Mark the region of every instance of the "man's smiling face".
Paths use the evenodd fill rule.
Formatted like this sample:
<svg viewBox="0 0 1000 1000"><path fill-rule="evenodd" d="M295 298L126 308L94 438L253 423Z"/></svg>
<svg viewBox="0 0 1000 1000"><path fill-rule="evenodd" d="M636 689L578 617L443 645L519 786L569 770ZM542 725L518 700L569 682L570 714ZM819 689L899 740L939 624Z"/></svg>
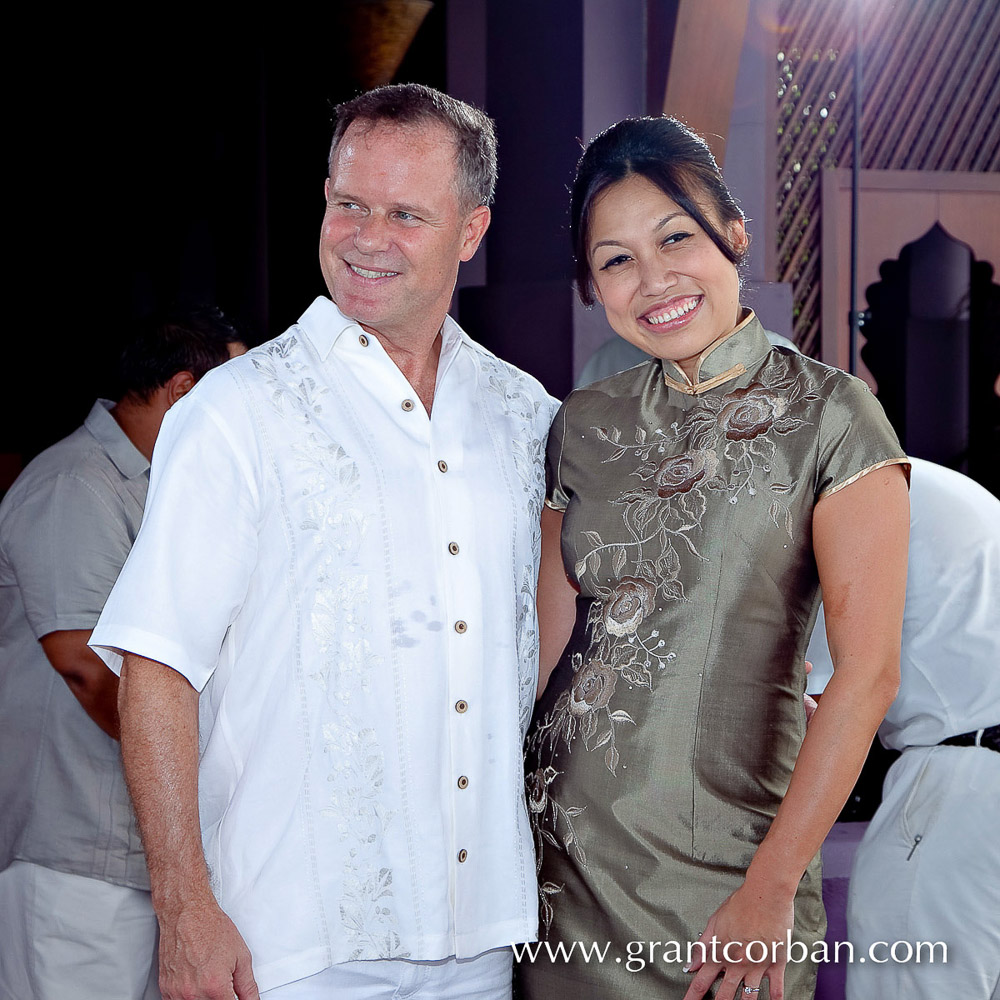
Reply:
<svg viewBox="0 0 1000 1000"><path fill-rule="evenodd" d="M354 123L348 128L335 152L327 188L327 207L321 232L320 263L328 289L340 310L370 331L398 343L438 331L454 291L459 262L472 257L489 221L489 210L482 207L464 211L457 194L455 145L445 127L435 124L418 127L387 124Z"/></svg>

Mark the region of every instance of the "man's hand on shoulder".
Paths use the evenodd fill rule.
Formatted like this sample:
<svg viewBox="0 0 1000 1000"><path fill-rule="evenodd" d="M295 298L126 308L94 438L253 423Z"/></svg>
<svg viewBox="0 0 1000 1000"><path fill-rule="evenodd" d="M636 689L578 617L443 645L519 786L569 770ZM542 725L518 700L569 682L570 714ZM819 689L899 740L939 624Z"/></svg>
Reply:
<svg viewBox="0 0 1000 1000"><path fill-rule="evenodd" d="M235 926L212 897L182 903L175 907L163 907L160 912L159 985L164 1000L232 1000L234 995L241 1000L258 1000L259 994L253 975L250 952Z"/></svg>

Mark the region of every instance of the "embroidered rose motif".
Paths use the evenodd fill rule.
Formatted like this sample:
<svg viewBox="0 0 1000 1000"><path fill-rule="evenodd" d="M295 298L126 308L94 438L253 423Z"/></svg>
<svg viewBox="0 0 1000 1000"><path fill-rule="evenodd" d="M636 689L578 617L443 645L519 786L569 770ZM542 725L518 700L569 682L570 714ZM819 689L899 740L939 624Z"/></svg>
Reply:
<svg viewBox="0 0 1000 1000"><path fill-rule="evenodd" d="M681 455L665 459L656 466L652 478L658 496L665 499L677 494L687 493L699 483L714 476L718 465L718 456L714 450L703 449L687 452Z"/></svg>
<svg viewBox="0 0 1000 1000"><path fill-rule="evenodd" d="M548 803L548 787L559 773L551 765L537 770L526 777L527 795L527 800L530 812L536 814L543 813Z"/></svg>
<svg viewBox="0 0 1000 1000"><path fill-rule="evenodd" d="M598 660L591 660L575 675L568 705L571 715L582 716L607 706L614 692L618 676L613 669Z"/></svg>
<svg viewBox="0 0 1000 1000"><path fill-rule="evenodd" d="M634 634L638 626L653 610L656 592L655 586L646 579L623 576L603 606L603 617L604 625L608 633L615 636L624 636Z"/></svg>
<svg viewBox="0 0 1000 1000"><path fill-rule="evenodd" d="M788 402L785 397L762 387L758 383L744 388L735 390L724 397L718 420L727 438L731 440L750 440L769 431L778 419L784 414L788 407Z"/></svg>

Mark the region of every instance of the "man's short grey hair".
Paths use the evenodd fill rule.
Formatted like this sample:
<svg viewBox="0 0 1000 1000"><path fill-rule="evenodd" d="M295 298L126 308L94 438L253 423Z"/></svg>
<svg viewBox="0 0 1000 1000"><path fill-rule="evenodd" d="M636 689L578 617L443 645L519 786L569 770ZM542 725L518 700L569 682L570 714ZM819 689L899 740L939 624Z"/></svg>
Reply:
<svg viewBox="0 0 1000 1000"><path fill-rule="evenodd" d="M476 206L492 204L497 175L497 145L494 124L486 114L471 105L424 85L408 83L378 87L334 107L335 124L328 162L331 169L339 145L350 125L357 123L367 130L383 124L416 127L438 124L447 129L453 138L456 150L458 197L464 211L469 211Z"/></svg>

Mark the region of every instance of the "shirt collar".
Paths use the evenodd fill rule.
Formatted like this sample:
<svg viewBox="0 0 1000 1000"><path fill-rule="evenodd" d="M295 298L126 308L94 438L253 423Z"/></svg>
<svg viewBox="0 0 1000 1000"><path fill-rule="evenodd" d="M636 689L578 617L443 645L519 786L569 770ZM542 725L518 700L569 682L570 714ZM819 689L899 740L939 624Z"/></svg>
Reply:
<svg viewBox="0 0 1000 1000"><path fill-rule="evenodd" d="M763 359L771 347L763 328L752 310L748 309L740 323L731 331L711 343L697 358L693 382L673 361L663 360L664 381L669 386L690 395L697 395L729 381L743 374Z"/></svg>
<svg viewBox="0 0 1000 1000"><path fill-rule="evenodd" d="M344 333L350 330L362 333L360 324L344 315L331 299L319 295L298 320L298 325L317 351L321 359L325 361L336 343ZM450 365L466 337L461 328L450 316L446 316L441 330L442 340L440 360L438 368L439 378Z"/></svg>
<svg viewBox="0 0 1000 1000"><path fill-rule="evenodd" d="M99 399L95 403L84 422L86 428L102 447L121 474L128 479L135 478L149 471L150 463L146 458L134 445L109 411L116 405L111 400Z"/></svg>
<svg viewBox="0 0 1000 1000"><path fill-rule="evenodd" d="M347 330L354 329L360 332L360 326L341 312L333 301L326 297L319 295L302 315L297 324L316 350L324 362L337 341Z"/></svg>

